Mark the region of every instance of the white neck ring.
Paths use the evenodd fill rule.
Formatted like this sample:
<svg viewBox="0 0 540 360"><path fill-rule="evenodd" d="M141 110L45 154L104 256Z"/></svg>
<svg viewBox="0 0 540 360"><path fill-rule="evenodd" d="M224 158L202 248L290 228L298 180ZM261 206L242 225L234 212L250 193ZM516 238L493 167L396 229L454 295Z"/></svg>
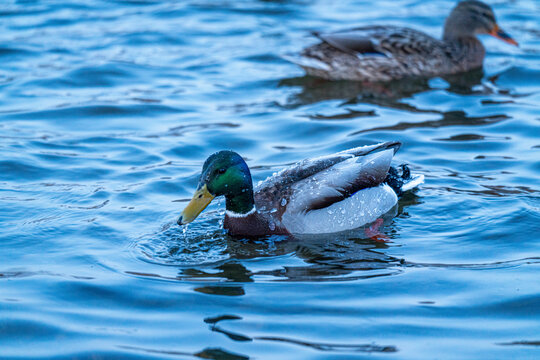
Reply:
<svg viewBox="0 0 540 360"><path fill-rule="evenodd" d="M256 210L255 205L251 210L246 213L237 213L227 210L226 211L226 215L230 217L239 218L246 217L254 213L255 213Z"/></svg>

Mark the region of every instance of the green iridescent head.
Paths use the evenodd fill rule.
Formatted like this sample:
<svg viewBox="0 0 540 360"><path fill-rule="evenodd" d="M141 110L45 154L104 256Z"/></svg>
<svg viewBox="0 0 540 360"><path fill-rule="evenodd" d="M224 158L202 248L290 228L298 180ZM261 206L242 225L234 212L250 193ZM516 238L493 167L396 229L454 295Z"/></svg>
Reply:
<svg viewBox="0 0 540 360"><path fill-rule="evenodd" d="M211 155L204 163L198 186L196 191L191 201L186 207L178 220L179 225L187 224L195 219L208 205L216 196L225 196L226 200L226 209L234 213L243 214L252 210L254 206L252 181L250 172L247 165L240 155L232 151L220 151Z"/></svg>

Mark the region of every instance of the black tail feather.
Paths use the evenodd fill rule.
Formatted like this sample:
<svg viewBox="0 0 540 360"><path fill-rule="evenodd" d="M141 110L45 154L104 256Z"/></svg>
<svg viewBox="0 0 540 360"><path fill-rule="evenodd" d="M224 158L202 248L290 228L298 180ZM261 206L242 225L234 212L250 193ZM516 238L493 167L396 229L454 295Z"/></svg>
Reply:
<svg viewBox="0 0 540 360"><path fill-rule="evenodd" d="M398 167L401 169L401 173L394 167L390 167L385 181L395 192L399 197L402 193L402 187L405 181L411 179L411 173L409 168L407 164L403 164Z"/></svg>

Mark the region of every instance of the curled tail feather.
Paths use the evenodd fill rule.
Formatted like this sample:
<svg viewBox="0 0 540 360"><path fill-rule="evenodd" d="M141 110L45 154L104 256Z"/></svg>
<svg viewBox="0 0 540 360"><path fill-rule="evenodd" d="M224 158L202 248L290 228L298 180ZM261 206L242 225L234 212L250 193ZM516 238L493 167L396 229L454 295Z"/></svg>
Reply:
<svg viewBox="0 0 540 360"><path fill-rule="evenodd" d="M424 175L412 175L410 169L407 164L403 164L398 167L401 169L401 173L396 167L390 167L385 181L396 193L399 197L404 192L411 190L415 188L424 182Z"/></svg>

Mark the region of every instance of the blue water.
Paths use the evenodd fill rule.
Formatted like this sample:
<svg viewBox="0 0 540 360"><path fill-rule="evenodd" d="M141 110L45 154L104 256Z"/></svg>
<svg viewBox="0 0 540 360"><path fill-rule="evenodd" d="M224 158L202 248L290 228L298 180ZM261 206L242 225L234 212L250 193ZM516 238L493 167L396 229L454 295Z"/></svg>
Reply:
<svg viewBox="0 0 540 360"><path fill-rule="evenodd" d="M483 36L487 51L484 70L446 79L410 80L387 84L330 83L304 76L301 70L278 57L312 43L310 30L330 30L374 23L406 25L437 35L453 1L339 1L207 1L6 1L0 9L0 359L362 359L540 359L540 60L539 1L493 1L500 24L521 44L519 49ZM193 193L203 161L213 152L227 147L245 156L257 182L290 162L389 139L404 142L395 163L408 162L414 171L425 175L426 183L418 192L406 194L381 230L391 241L374 243L363 231L298 240L276 236L250 241L231 238L221 229L225 202L215 202L187 229L174 222Z"/></svg>

